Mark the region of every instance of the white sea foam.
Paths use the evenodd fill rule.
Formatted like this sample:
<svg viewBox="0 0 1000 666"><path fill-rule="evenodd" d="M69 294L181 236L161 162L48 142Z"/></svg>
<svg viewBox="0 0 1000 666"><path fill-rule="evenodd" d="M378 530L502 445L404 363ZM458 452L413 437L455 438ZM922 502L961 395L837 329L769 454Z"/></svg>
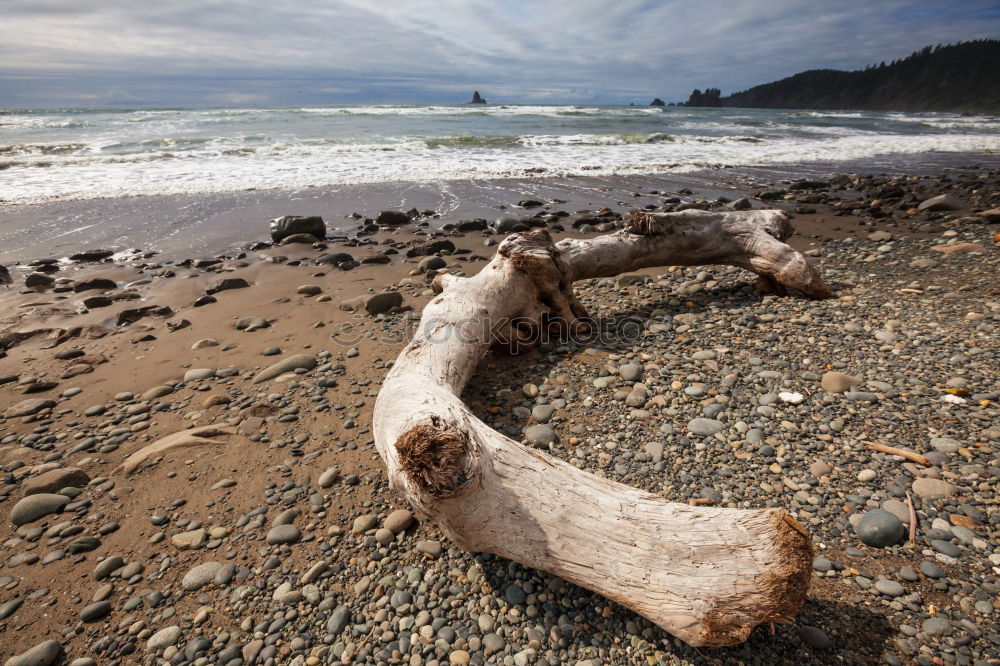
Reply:
<svg viewBox="0 0 1000 666"><path fill-rule="evenodd" d="M236 191L248 188L297 188L316 185L403 181L655 173L743 165L860 160L878 156L944 152L981 153L1000 150L1000 119L939 114L861 113L591 106L585 105L516 106L457 106L390 106L281 109L242 109L31 112L0 114L0 192L6 202L28 202L60 198L89 198L130 195Z"/></svg>

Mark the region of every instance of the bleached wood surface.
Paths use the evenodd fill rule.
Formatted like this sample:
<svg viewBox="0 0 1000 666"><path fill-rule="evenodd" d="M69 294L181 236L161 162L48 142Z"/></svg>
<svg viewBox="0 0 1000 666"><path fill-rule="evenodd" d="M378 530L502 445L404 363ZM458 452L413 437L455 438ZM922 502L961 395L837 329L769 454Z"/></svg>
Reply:
<svg viewBox="0 0 1000 666"><path fill-rule="evenodd" d="M587 313L571 291L574 280L612 275L645 267L673 265L731 264L759 273L762 287L782 293L787 286L815 299L830 296L825 284L805 258L783 242L793 230L781 211L726 213L687 211L674 214L638 214L624 231L591 239L553 242L545 230L511 235L499 245L496 257L472 278L439 275L434 286L441 293L426 306L416 333L384 380L374 410L374 436L392 484L464 549L495 554L549 572L627 606L693 646L723 646L742 642L760 622L789 622L806 595L811 571L812 545L805 530L782 510L742 510L684 505L584 472L558 459L503 436L476 418L459 397L479 362L501 335L524 342L545 325L581 325Z"/></svg>

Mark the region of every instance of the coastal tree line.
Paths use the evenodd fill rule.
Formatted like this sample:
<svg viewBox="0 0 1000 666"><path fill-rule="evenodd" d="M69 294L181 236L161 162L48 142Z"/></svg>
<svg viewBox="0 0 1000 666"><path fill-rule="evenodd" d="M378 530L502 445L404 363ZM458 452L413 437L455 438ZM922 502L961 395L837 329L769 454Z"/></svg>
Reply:
<svg viewBox="0 0 1000 666"><path fill-rule="evenodd" d="M761 85L722 98L719 88L695 89L684 106L713 107L935 111L990 113L1000 111L1000 40L984 39L943 46L928 46L902 59L870 65L858 71L823 69L805 71L778 81Z"/></svg>

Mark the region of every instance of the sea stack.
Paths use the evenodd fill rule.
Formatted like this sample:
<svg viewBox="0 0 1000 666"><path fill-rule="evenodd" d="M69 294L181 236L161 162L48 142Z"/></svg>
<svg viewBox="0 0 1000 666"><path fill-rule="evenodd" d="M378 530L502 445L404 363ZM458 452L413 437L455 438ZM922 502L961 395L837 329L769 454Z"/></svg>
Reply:
<svg viewBox="0 0 1000 666"><path fill-rule="evenodd" d="M481 97L478 91L474 91L472 99L470 104L487 104L486 100Z"/></svg>
<svg viewBox="0 0 1000 666"><path fill-rule="evenodd" d="M665 103L658 97L651 101L653 102L650 102L649 106L657 107L661 107L665 106Z"/></svg>

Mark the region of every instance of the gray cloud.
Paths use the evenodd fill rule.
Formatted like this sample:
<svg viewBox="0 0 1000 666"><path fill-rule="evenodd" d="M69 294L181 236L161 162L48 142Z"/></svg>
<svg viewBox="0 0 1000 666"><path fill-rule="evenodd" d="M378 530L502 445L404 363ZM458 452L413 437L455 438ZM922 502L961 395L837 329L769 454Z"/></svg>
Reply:
<svg viewBox="0 0 1000 666"><path fill-rule="evenodd" d="M73 0L5 0L4 39L0 44L0 106L15 107L86 104L213 105L388 102L462 102L474 87L495 102L567 101L646 102L652 95L681 101L695 87L720 87L726 93L820 66L850 69L902 57L926 45L1000 35L1000 15L992 0L971 0L947 5L923 0L843 0L838 3L785 0L750 2L734 0L592 0L491 2L486 0L343 0L327 2L244 0L173 0L163 3L123 0L83 3Z"/></svg>

